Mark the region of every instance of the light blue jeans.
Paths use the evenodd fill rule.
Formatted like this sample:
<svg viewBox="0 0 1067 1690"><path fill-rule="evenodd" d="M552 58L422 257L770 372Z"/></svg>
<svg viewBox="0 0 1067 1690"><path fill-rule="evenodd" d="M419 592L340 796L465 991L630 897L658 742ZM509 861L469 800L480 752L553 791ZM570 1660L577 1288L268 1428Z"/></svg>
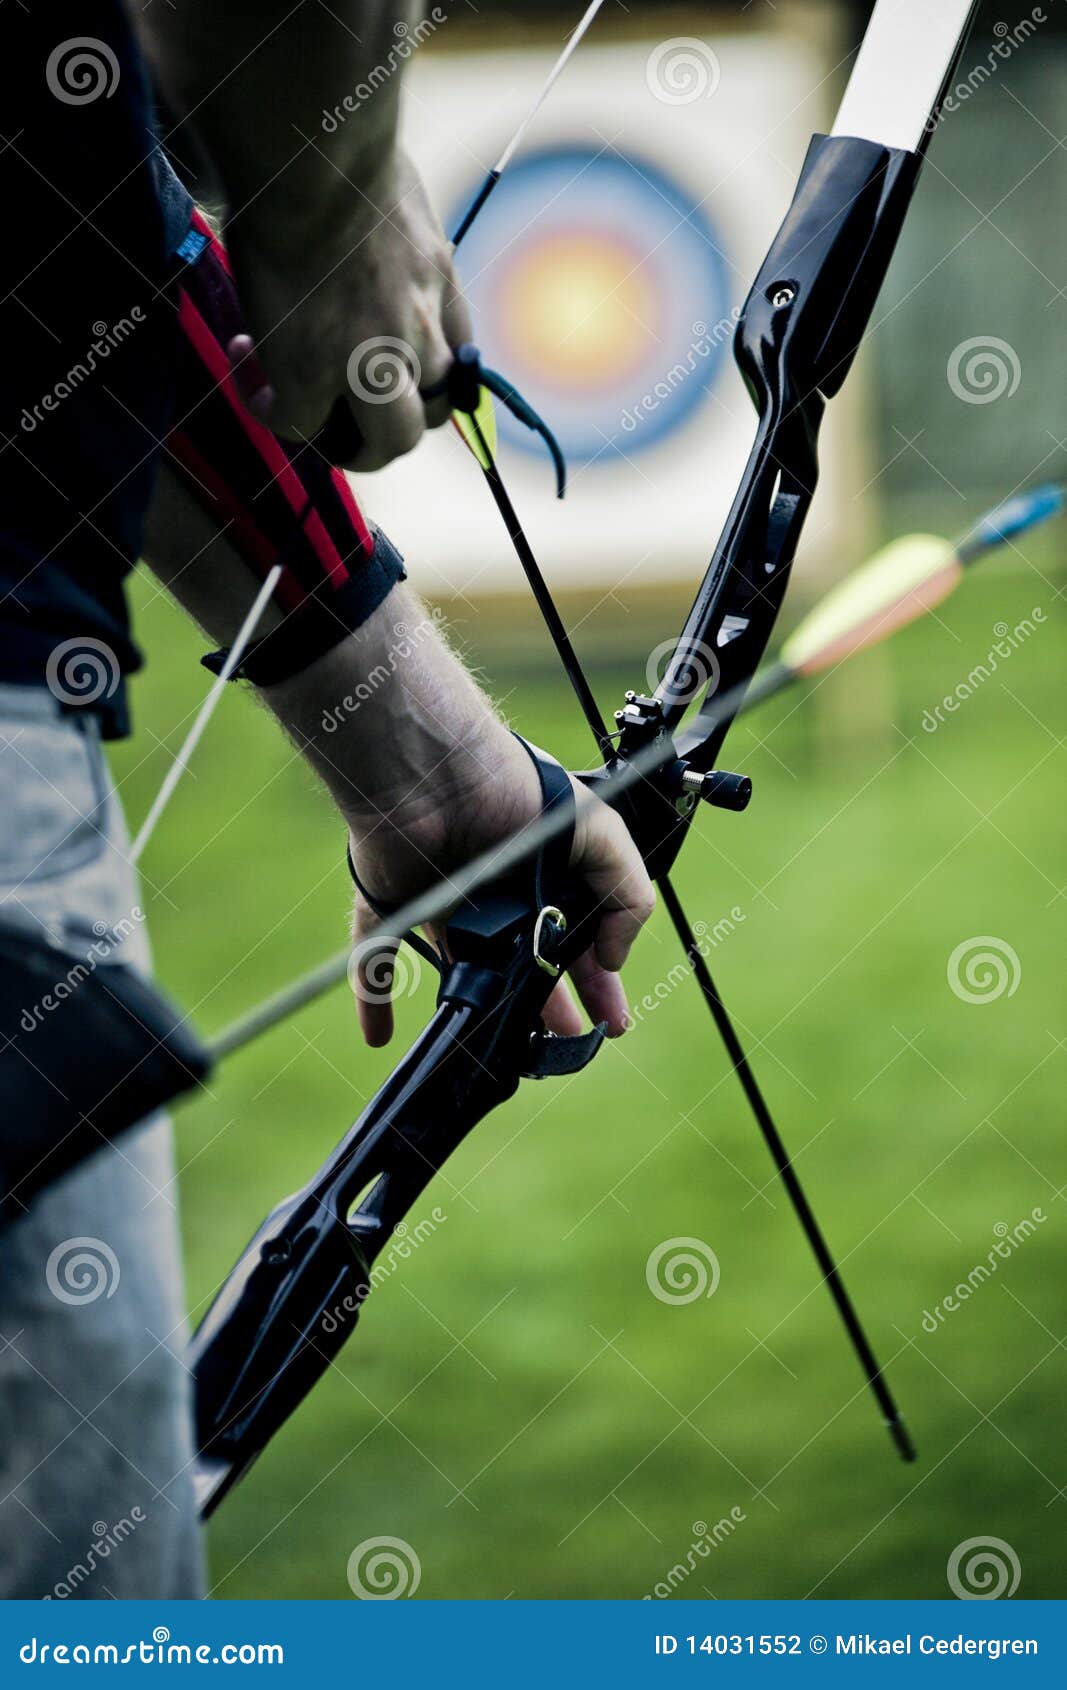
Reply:
<svg viewBox="0 0 1067 1690"><path fill-rule="evenodd" d="M192 1425L189 1377L181 1359L186 1340L170 1124L160 1116L92 1156L33 1200L29 1213L0 1231L0 1598L188 1598L202 1595L200 1538L191 1489ZM125 828L91 717L64 715L46 689L0 685L0 922L76 946L104 925L126 931L139 899ZM138 919L115 960L150 967L144 924Z"/></svg>

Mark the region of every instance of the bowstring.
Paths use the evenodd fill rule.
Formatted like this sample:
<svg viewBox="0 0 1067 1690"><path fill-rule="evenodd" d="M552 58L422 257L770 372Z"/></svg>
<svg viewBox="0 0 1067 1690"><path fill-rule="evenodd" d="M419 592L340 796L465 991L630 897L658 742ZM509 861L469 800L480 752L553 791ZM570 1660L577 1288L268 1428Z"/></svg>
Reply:
<svg viewBox="0 0 1067 1690"><path fill-rule="evenodd" d="M214 682L203 702L174 760L149 807L130 849L130 863L136 865L151 839L182 777L187 771L193 754L215 711L234 672L238 667L259 625L283 572L284 564L280 560L270 569L245 617Z"/></svg>
<svg viewBox="0 0 1067 1690"><path fill-rule="evenodd" d="M299 534L281 547L277 559L258 589L212 686L209 690L186 737L153 800L131 847L130 861L136 865L148 844L183 775L187 772L191 758L221 700L226 686L237 670L253 639L287 565L295 555L302 538L306 538L309 518L315 513L314 493L308 491L297 521ZM307 443L314 449L314 440Z"/></svg>

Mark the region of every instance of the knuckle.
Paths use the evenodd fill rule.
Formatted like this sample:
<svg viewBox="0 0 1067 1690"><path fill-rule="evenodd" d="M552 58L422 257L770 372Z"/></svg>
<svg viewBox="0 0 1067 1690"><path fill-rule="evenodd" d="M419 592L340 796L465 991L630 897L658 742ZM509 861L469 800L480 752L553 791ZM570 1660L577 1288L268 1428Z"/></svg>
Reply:
<svg viewBox="0 0 1067 1690"><path fill-rule="evenodd" d="M645 886L638 892L632 903L633 912L639 925L644 926L654 913L656 905L656 895L651 883L646 882Z"/></svg>

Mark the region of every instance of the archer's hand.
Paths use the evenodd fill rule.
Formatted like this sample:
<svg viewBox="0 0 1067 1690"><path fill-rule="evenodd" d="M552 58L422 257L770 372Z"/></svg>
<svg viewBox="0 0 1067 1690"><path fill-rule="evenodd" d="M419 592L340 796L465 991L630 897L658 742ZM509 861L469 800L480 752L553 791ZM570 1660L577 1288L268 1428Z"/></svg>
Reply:
<svg viewBox="0 0 1067 1690"><path fill-rule="evenodd" d="M368 832L351 836L352 855L360 880L378 901L394 906L513 833L541 813L540 785L528 754L496 723L474 767L480 772L450 795L447 774L443 776L440 800L430 812L422 801L396 807ZM627 1005L619 974L635 938L654 908L655 894L641 858L621 818L579 782L573 781L578 807L571 864L591 889L600 913L595 942L570 969L570 979L592 1022L606 1022L610 1036L618 1037L627 1027ZM362 943L377 923L365 902L356 896L352 937L360 950L355 982L357 1011L365 1040L372 1046L386 1045L394 1031L391 992L395 947L374 948ZM549 1000L543 1019L551 1032L567 1035L582 1031L583 1021L567 983L560 982ZM441 934L431 930L427 936L436 944Z"/></svg>
<svg viewBox="0 0 1067 1690"><path fill-rule="evenodd" d="M357 188L341 177L334 205L317 205L306 229L287 228L284 241L255 223L255 214L238 216L227 228L227 239L252 334L235 338L228 348L237 383L251 411L281 436L310 438L326 422L338 398L348 405L363 441L362 449L346 458L345 467L361 471L377 469L414 447L424 430L449 420L448 399L423 401L419 393L439 382L452 362L452 349L471 338L470 317L456 286L449 245L415 167L404 153L393 147L372 177Z"/></svg>

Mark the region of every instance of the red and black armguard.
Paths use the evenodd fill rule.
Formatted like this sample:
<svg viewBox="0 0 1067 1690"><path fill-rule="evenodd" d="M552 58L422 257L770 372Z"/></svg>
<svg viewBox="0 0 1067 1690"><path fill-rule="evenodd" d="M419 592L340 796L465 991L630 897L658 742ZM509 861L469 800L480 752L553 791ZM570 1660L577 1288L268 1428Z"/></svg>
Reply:
<svg viewBox="0 0 1067 1690"><path fill-rule="evenodd" d="M234 381L226 348L235 335L247 332L226 252L204 217L195 211L191 228L178 253L182 264L177 293L179 330L174 426L167 438L168 457L192 496L217 523L259 581L280 561L285 565L275 596L285 621L251 647L237 673L265 686L294 675L364 622L405 574L399 553L381 532L367 524L342 471L329 465L312 443L298 445L282 440L246 411ZM221 667L222 654L205 659L209 667Z"/></svg>

